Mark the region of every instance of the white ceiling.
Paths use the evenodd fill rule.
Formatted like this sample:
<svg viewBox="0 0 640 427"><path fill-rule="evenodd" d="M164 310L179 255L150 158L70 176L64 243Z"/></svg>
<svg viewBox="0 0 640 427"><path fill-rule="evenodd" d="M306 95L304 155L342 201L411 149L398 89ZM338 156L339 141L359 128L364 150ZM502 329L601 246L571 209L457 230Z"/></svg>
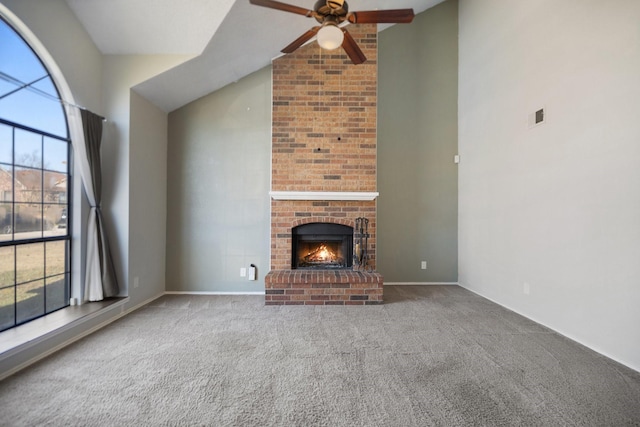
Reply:
<svg viewBox="0 0 640 427"><path fill-rule="evenodd" d="M104 54L198 54L202 52L233 4L235 0L65 0L89 33L99 50Z"/></svg>
<svg viewBox="0 0 640 427"><path fill-rule="evenodd" d="M245 0L65 0L82 23L98 48L104 54L194 54L198 56L135 87L136 91L163 110L169 112L237 80L270 64L272 59L280 55L280 50L317 22L303 16L252 5ZM349 7L351 11L366 10L410 8L417 14L445 0L349 0ZM311 9L316 0L282 0L284 2Z"/></svg>

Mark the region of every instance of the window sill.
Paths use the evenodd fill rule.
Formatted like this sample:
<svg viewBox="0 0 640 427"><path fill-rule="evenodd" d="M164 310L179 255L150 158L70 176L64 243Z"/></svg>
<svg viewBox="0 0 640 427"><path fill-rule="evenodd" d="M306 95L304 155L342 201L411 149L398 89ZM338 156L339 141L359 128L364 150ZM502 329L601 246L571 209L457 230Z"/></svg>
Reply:
<svg viewBox="0 0 640 427"><path fill-rule="evenodd" d="M39 342L78 324L80 321L90 319L100 314L109 309L115 308L122 305L127 302L130 298L113 298L104 301L87 303L75 306L70 306L24 324L2 332L0 332L0 359L31 345Z"/></svg>

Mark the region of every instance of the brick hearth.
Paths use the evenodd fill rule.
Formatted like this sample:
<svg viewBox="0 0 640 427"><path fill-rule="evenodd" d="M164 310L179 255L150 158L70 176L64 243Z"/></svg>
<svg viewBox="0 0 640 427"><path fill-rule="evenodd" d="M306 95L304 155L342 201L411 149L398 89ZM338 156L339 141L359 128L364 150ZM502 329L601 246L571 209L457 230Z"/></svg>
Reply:
<svg viewBox="0 0 640 427"><path fill-rule="evenodd" d="M266 305L361 305L380 304L383 300L383 280L380 274L373 272L367 272L340 270L333 271L329 270L308 271L302 270L272 270L265 278L266 291L265 301Z"/></svg>

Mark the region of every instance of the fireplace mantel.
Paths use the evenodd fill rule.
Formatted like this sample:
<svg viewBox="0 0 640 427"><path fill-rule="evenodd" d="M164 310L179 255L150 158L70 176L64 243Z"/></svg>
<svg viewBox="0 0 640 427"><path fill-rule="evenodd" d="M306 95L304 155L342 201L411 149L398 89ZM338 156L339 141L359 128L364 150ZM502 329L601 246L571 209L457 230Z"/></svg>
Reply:
<svg viewBox="0 0 640 427"><path fill-rule="evenodd" d="M379 196L379 192L343 192L299 191L270 191L269 194L273 200L288 200L339 201L370 201L374 200Z"/></svg>

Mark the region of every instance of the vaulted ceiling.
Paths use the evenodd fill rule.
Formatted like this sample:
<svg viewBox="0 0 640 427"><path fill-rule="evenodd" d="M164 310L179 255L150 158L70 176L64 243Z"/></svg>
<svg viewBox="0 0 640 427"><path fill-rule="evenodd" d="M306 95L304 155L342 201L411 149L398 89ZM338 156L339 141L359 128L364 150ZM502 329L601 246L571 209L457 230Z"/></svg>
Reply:
<svg viewBox="0 0 640 427"><path fill-rule="evenodd" d="M252 5L245 0L66 0L101 52L108 55L144 55L167 54L193 55L193 58L136 86L135 90L164 111L170 112L190 102L227 85L270 64L272 59L280 55L280 50L317 23L303 16ZM412 8L417 14L445 0L348 0L351 11L366 10ZM284 2L311 9L316 0L285 0Z"/></svg>

